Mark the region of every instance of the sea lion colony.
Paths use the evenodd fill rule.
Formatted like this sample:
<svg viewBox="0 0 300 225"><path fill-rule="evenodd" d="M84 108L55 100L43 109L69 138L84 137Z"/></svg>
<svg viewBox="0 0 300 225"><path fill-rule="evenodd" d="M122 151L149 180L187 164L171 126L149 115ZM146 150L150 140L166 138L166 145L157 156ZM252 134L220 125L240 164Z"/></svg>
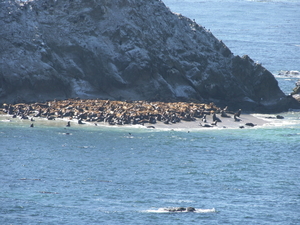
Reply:
<svg viewBox="0 0 300 225"><path fill-rule="evenodd" d="M160 121L166 124L175 123L182 121L193 121L206 115L221 113L221 117L225 113L213 103L207 104L180 102L167 103L161 102L133 101L88 100L74 99L69 99L67 100L55 101L50 101L43 103L33 103L29 104L25 103L13 104L8 105L4 103L0 108L2 112L22 119L29 119L35 117L47 118L49 121L58 118L67 118L70 120L78 120L78 123L87 122L104 122L113 125L136 124L140 124L144 125L145 123L154 124L158 121Z"/></svg>

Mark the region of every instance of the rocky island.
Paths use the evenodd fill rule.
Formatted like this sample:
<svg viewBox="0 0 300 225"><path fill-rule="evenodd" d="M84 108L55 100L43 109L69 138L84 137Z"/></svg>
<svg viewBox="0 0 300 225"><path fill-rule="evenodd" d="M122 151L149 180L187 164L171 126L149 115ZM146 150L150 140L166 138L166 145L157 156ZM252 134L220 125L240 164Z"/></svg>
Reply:
<svg viewBox="0 0 300 225"><path fill-rule="evenodd" d="M225 44L202 26L190 19L170 11L161 0L93 0L89 1L77 0L60 1L52 0L11 1L5 0L0 2L0 67L0 102L3 109L11 104L42 102L74 98L89 99L103 99L112 101L195 102L208 104L212 102L221 107L228 106L234 110L241 108L248 111L263 112L274 112L285 111L291 108L300 108L298 103L294 98L286 96L280 89L274 76L260 64L256 63L248 56L235 56Z"/></svg>

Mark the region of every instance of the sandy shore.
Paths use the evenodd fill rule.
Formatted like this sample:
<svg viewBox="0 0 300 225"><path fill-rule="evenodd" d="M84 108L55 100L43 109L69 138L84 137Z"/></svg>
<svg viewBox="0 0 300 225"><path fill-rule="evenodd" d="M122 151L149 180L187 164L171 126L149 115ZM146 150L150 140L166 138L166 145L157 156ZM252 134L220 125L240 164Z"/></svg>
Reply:
<svg viewBox="0 0 300 225"><path fill-rule="evenodd" d="M212 116L207 116L207 123L203 123L201 119L197 119L194 121L183 121L173 124L174 123L166 124L162 122L158 122L155 124L146 124L142 125L138 124L134 125L130 124L126 125L109 125L108 123L102 122L95 123L93 122L85 122L79 125L77 120L58 119L50 121L44 118L33 118L34 121L28 120L21 120L17 118L12 118L12 116L2 114L0 118L0 122L14 122L16 123L21 122L29 127L32 123L36 127L43 125L44 126L50 125L57 126L65 127L70 120L70 126L73 127L96 126L100 128L103 127L121 127L149 129L175 130L179 130L208 129L227 129L225 128L234 129L248 129L261 127L271 122L270 121L257 117L251 114L242 114L239 122L234 121L233 115L231 118L221 118L222 122L217 123L217 125L209 127L200 126L200 122L202 125L206 124L210 125L212 121ZM245 125L248 123L253 123L254 127Z"/></svg>
<svg viewBox="0 0 300 225"><path fill-rule="evenodd" d="M201 128L205 129L224 128L249 128L258 127L268 123L268 121L257 117L251 114L239 114L219 108L212 103L208 104L179 102L170 103L138 101L134 102L126 102L102 100L91 100L69 99L69 100L27 104L23 103L12 105L3 104L0 108L0 113L4 114L9 119L27 121L34 126L44 121L43 123L49 120L65 123L65 127L69 121L70 126L95 125L99 126L132 127L136 127L152 129L156 128L161 129L197 129Z"/></svg>
<svg viewBox="0 0 300 225"><path fill-rule="evenodd" d="M189 121L187 122L185 121L174 124L165 124L160 122L155 124L154 127L160 129L214 129L219 128L217 129L224 128L253 128L253 126L249 126L245 124L253 124L255 128L256 127L260 127L268 123L269 123L269 121L262 119L252 115L253 114L242 114L240 117L241 120L237 123L234 119L232 114L230 118L220 118L222 122L217 123L217 125L211 125L212 121L212 115L208 115L207 118L207 123L203 123L201 119L198 119L194 121ZM207 124L212 127L204 127L205 124ZM201 122L202 126L200 124Z"/></svg>

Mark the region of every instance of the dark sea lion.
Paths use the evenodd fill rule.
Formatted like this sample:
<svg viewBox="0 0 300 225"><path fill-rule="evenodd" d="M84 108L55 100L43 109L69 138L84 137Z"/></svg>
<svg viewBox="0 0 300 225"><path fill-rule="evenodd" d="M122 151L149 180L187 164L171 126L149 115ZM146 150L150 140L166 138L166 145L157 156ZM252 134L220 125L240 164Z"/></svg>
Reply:
<svg viewBox="0 0 300 225"><path fill-rule="evenodd" d="M30 127L34 127L34 126L33 122L30 126Z"/></svg>
<svg viewBox="0 0 300 225"><path fill-rule="evenodd" d="M238 113L237 111L234 115L238 117L240 117L241 113L242 110L240 109L239 108Z"/></svg>
<svg viewBox="0 0 300 225"><path fill-rule="evenodd" d="M68 121L66 127L70 127L70 121Z"/></svg>
<svg viewBox="0 0 300 225"><path fill-rule="evenodd" d="M213 118L212 116L213 120L213 121L222 122L216 115L217 114L213 113Z"/></svg>
<svg viewBox="0 0 300 225"><path fill-rule="evenodd" d="M235 122L237 122L241 121L240 117L239 119L235 114L234 117Z"/></svg>
<svg viewBox="0 0 300 225"><path fill-rule="evenodd" d="M247 123L244 125L249 126L253 127L256 126L255 124L251 123Z"/></svg>
<svg viewBox="0 0 300 225"><path fill-rule="evenodd" d="M193 212L197 210L193 207L188 207L187 206L186 211L191 212Z"/></svg>
<svg viewBox="0 0 300 225"><path fill-rule="evenodd" d="M226 112L223 110L221 110L221 117L230 118L230 116L228 116Z"/></svg>
<svg viewBox="0 0 300 225"><path fill-rule="evenodd" d="M215 121L211 123L211 125L216 126L218 121L216 119Z"/></svg>
<svg viewBox="0 0 300 225"><path fill-rule="evenodd" d="M205 124L207 122L206 118L206 114L204 114L202 120Z"/></svg>
<svg viewBox="0 0 300 225"><path fill-rule="evenodd" d="M284 119L284 117L280 115L278 115L277 114L276 119Z"/></svg>
<svg viewBox="0 0 300 225"><path fill-rule="evenodd" d="M186 207L188 208L182 207L176 207L172 208L164 208L163 210L170 212L194 212L197 210L193 207Z"/></svg>

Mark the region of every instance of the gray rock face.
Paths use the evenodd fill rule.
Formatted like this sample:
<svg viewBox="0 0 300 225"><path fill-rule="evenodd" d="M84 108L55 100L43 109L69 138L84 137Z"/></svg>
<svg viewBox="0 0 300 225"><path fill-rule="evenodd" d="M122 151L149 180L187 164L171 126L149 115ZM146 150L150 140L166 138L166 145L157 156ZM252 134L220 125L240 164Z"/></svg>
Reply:
<svg viewBox="0 0 300 225"><path fill-rule="evenodd" d="M59 1L53 0L35 0L24 2L3 0L0 4L0 57L0 98L1 102L40 101L56 98L61 99L73 97L90 98L104 98L122 100L158 100L162 101L179 100L188 100L213 101L217 104L228 104L238 108L242 106L251 110L263 109L284 110L292 106L293 100L284 96L272 74L260 65L255 63L247 56L242 57L234 56L228 48L210 32L193 21L181 15L173 13L159 0L92 0L88 1L80 0Z"/></svg>

